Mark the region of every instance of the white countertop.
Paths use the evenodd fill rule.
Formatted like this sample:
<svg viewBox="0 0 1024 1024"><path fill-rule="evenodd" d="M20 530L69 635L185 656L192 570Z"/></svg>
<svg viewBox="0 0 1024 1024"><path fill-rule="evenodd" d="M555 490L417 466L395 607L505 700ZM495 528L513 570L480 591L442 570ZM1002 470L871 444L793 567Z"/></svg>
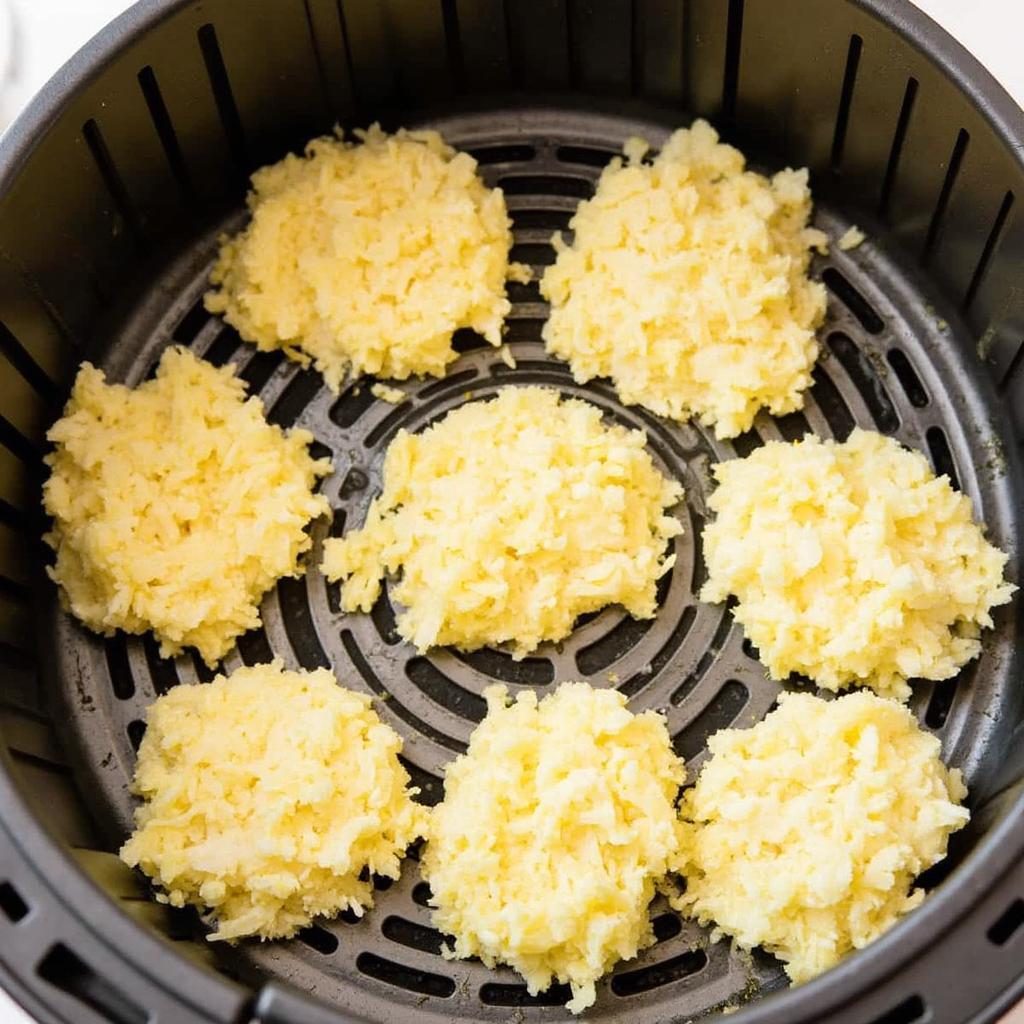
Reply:
<svg viewBox="0 0 1024 1024"><path fill-rule="evenodd" d="M123 0L7 0L13 9L16 28L12 34L8 20L0 16L0 81L5 83L0 95L0 126L7 123L54 71L107 22L130 5ZM1024 29L1024 4L1017 0L916 0L917 6L927 12L970 49L1016 99L1024 106L1024 65L1020 43ZM0 1024L31 1024L30 1020L0 989ZM1010 1013L1000 1024L1024 1024L1024 1005ZM0 0L0 14L4 5Z"/></svg>

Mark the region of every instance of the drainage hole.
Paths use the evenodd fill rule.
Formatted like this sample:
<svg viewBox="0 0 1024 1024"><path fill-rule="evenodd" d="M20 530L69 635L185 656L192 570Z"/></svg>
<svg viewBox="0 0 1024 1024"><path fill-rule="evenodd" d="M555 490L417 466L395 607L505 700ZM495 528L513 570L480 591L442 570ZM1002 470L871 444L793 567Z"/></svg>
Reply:
<svg viewBox="0 0 1024 1024"><path fill-rule="evenodd" d="M578 651L575 658L578 671L585 675L593 675L605 669L624 655L639 643L651 628L653 620L639 620L627 615L606 634L591 644Z"/></svg>
<svg viewBox="0 0 1024 1024"><path fill-rule="evenodd" d="M799 441L807 435L813 433L809 423L802 412L797 411L774 418L776 425L785 440L791 442Z"/></svg>
<svg viewBox="0 0 1024 1024"><path fill-rule="evenodd" d="M882 332L885 325L883 320L870 304L842 273L833 267L828 267L822 273L822 279L828 289L838 297L869 333L878 334Z"/></svg>
<svg viewBox="0 0 1024 1024"><path fill-rule="evenodd" d="M199 299L189 310L173 330L173 336L176 341L187 346L195 339L205 325L211 318L211 314L206 310L203 299Z"/></svg>
<svg viewBox="0 0 1024 1024"><path fill-rule="evenodd" d="M121 700L127 700L135 695L135 685L131 670L125 638L123 634L117 634L105 642L104 646L110 680L115 696Z"/></svg>
<svg viewBox="0 0 1024 1024"><path fill-rule="evenodd" d="M296 937L307 946L324 955L331 955L338 949L339 940L333 933L324 928L317 925L311 925L301 930Z"/></svg>
<svg viewBox="0 0 1024 1024"><path fill-rule="evenodd" d="M926 441L936 475L946 475L954 490L960 490L960 484L955 462L944 431L939 426L932 426L926 432Z"/></svg>
<svg viewBox="0 0 1024 1024"><path fill-rule="evenodd" d="M953 705L960 681L960 674L949 679L942 680L935 683L925 714L925 724L932 729L941 729L945 724Z"/></svg>
<svg viewBox="0 0 1024 1024"><path fill-rule="evenodd" d="M513 245L509 253L509 259L513 262L522 263L532 266L549 266L555 262L556 254L553 246L543 243L529 243L525 242Z"/></svg>
<svg viewBox="0 0 1024 1024"><path fill-rule="evenodd" d="M461 652L453 649L452 654L461 661L482 673L496 679L520 685L547 685L553 681L555 673L553 664L546 658L532 657L517 661L505 652L492 648L482 648L472 652Z"/></svg>
<svg viewBox="0 0 1024 1024"><path fill-rule="evenodd" d="M131 744L136 753L138 751L141 743L146 731L146 722L136 719L129 722L127 726L127 733Z"/></svg>
<svg viewBox="0 0 1024 1024"><path fill-rule="evenodd" d="M652 925L655 937L657 943L661 943L676 937L682 930L682 923L674 913L664 913L654 918Z"/></svg>
<svg viewBox="0 0 1024 1024"><path fill-rule="evenodd" d="M445 941L442 933L433 928L421 925L397 916L389 916L384 921L381 928L383 935L390 940L408 947L435 955L441 955L441 951Z"/></svg>
<svg viewBox="0 0 1024 1024"><path fill-rule="evenodd" d="M929 404L929 396L909 359L901 349L891 349L887 354L887 359L910 403L916 408L923 408Z"/></svg>
<svg viewBox="0 0 1024 1024"><path fill-rule="evenodd" d="M593 196L595 189L594 183L588 179L563 175L511 175L502 178L498 184L506 195L556 195L584 199L588 199Z"/></svg>
<svg viewBox="0 0 1024 1024"><path fill-rule="evenodd" d="M513 231L520 229L535 229L548 230L553 233L558 231L564 234L569 233L573 213L569 211L538 209L515 209L507 212L513 223Z"/></svg>
<svg viewBox="0 0 1024 1024"><path fill-rule="evenodd" d="M598 168L604 168L615 156L620 155L612 151L580 146L562 146L557 149L556 154L558 160L565 163L581 164Z"/></svg>
<svg viewBox="0 0 1024 1024"><path fill-rule="evenodd" d="M614 994L621 997L636 995L694 975L703 970L708 961L706 954L700 950L686 952L657 964L615 975L611 981L611 989Z"/></svg>
<svg viewBox="0 0 1024 1024"><path fill-rule="evenodd" d="M738 456L744 459L763 444L763 440L755 428L752 427L747 431L737 436L732 439L732 444Z"/></svg>
<svg viewBox="0 0 1024 1024"><path fill-rule="evenodd" d="M106 978L96 973L94 969L63 943L57 942L49 950L37 966L36 971L41 978L91 1010L103 1020L116 1024L146 1024L151 1016L114 984Z"/></svg>
<svg viewBox="0 0 1024 1024"><path fill-rule="evenodd" d="M533 160L537 153L533 146L522 144L509 144L488 146L470 150L470 155L481 165L486 165L500 163L512 163L527 162Z"/></svg>
<svg viewBox="0 0 1024 1024"><path fill-rule="evenodd" d="M861 396L879 430L883 433L892 434L899 426L899 418L891 399L879 375L878 368L867 354L848 336L840 332L829 334L828 345L846 371L851 381Z"/></svg>
<svg viewBox="0 0 1024 1024"><path fill-rule="evenodd" d="M813 383L810 391L811 395L826 419L835 439L841 442L846 440L856 425L853 415L835 384L819 363L812 372Z"/></svg>
<svg viewBox="0 0 1024 1024"><path fill-rule="evenodd" d="M926 1012L926 1007L921 997L915 995L908 998L889 1011L874 1019L870 1024L913 1024L923 1018Z"/></svg>
<svg viewBox="0 0 1024 1024"><path fill-rule="evenodd" d="M8 882L2 882L0 886L0 909L11 922L17 923L27 916L29 912L29 907L18 891Z"/></svg>
<svg viewBox="0 0 1024 1024"><path fill-rule="evenodd" d="M330 419L339 426L344 428L351 427L374 402L375 398L371 391L368 383L364 381L357 381L345 390L331 408L329 412Z"/></svg>
<svg viewBox="0 0 1024 1024"><path fill-rule="evenodd" d="M232 328L225 326L219 332L213 342L203 354L203 359L217 367L224 367L242 344L240 337Z"/></svg>
<svg viewBox="0 0 1024 1024"><path fill-rule="evenodd" d="M1024 899L1017 899L1010 906L996 921L989 929L987 934L990 941L997 946L1005 945L1010 939L1024 924Z"/></svg>
<svg viewBox="0 0 1024 1024"><path fill-rule="evenodd" d="M369 484L369 478L366 472L362 469L358 467L352 467L345 476L339 491L339 499L346 500L366 489Z"/></svg>
<svg viewBox="0 0 1024 1024"><path fill-rule="evenodd" d="M571 990L568 985L556 983L534 996L530 995L525 984L505 983L487 983L482 986L479 992L480 999L485 1005L515 1007L537 1006L542 1007L564 1006L571 997Z"/></svg>
<svg viewBox="0 0 1024 1024"><path fill-rule="evenodd" d="M743 684L735 680L728 680L717 695L699 715L673 738L673 745L676 753L686 761L691 760L705 748L707 740L713 733L731 725L748 701L749 692Z"/></svg>
<svg viewBox="0 0 1024 1024"><path fill-rule="evenodd" d="M426 971L408 967L383 958L368 952L363 952L356 958L356 967L362 973L384 983L429 996L448 998L454 994L456 986L451 978Z"/></svg>
<svg viewBox="0 0 1024 1024"><path fill-rule="evenodd" d="M434 702L461 717L475 723L482 721L487 711L486 701L478 695L460 686L450 679L427 658L416 655L405 664L405 673L409 680L413 683Z"/></svg>

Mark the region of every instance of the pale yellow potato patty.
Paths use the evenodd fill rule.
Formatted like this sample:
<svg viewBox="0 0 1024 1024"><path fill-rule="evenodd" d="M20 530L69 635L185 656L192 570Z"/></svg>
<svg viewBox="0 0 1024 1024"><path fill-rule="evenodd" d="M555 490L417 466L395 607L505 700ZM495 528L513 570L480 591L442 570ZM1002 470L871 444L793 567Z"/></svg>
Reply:
<svg viewBox="0 0 1024 1024"><path fill-rule="evenodd" d="M373 902L373 886L363 870L397 879L406 846L425 833L428 811L413 801L407 773L398 760L402 739L373 712L369 697L342 688L328 670L288 671L279 662L240 669L204 685L180 685L157 699L147 712L147 729L140 748L133 789L144 801L136 811L136 830L120 852L127 864L140 867L161 890L156 898L175 906L195 904L208 914L214 940L289 937L318 915L333 916L347 909L361 915Z"/></svg>
<svg viewBox="0 0 1024 1024"><path fill-rule="evenodd" d="M108 636L118 629L138 635L152 629L166 658L193 646L210 666L226 654L240 634L260 624L259 601L280 577L301 575L300 558L312 544L306 526L330 510L326 498L315 493L318 478L331 471L330 460L314 460L307 451L313 435L299 428L286 432L266 421L261 399L245 396L245 386L230 366L219 369L183 349L170 347L162 356L155 377L133 389L105 382L103 372L87 363L80 369L64 414L47 434L55 449L46 459L51 473L42 490L45 509L54 522L45 539L57 554L49 575L59 584L62 601L88 628Z"/></svg>
<svg viewBox="0 0 1024 1024"><path fill-rule="evenodd" d="M778 708L753 728L721 730L709 739L710 757L682 801L683 839L677 867L686 879L686 891L672 904L747 948L761 946L781 959L791 979L802 983L877 938L926 897L912 885L916 876L945 857L949 835L967 823L969 812L960 805L967 793L958 770L946 768L939 759L940 740L921 729L910 711L893 701L863 691L830 701L807 694L782 693Z"/></svg>
<svg viewBox="0 0 1024 1024"><path fill-rule="evenodd" d="M627 160L615 159L603 172L594 197L580 204L570 224L575 236L569 244L556 235L557 260L544 274L540 290L551 303L551 314L542 332L550 353L569 362L577 382L610 377L621 399L678 421L694 417L726 439L749 429L761 408L777 415L801 408L819 347L813 332L823 319L826 304L824 286L807 278L811 248L825 249L826 235L807 226L812 206L806 171L782 170L769 179L744 169L744 157L737 149L720 143L712 126L698 119L690 129L676 130L650 164L641 161L648 144L635 138L626 145Z"/></svg>
<svg viewBox="0 0 1024 1024"><path fill-rule="evenodd" d="M808 437L797 443L771 442L742 459L719 463L712 469L718 484L708 503L716 518L704 528L703 544L709 575L700 596L705 601L723 601L731 594L739 598L734 612L774 679L800 672L830 690L865 684L883 695L905 700L910 694L908 678L947 679L980 653L980 629L992 625L990 608L1007 602L1016 588L1002 578L1007 556L989 543L974 520L970 499L954 490L946 477L936 477L923 455L905 449L895 440L871 431L855 430L844 444Z"/></svg>
<svg viewBox="0 0 1024 1024"><path fill-rule="evenodd" d="M555 391L537 387L505 387L494 400L463 405L420 434L399 431L385 455L383 493L372 502L363 527L325 542L322 570L330 580L342 580L342 607L370 611L386 574L399 574L390 593L398 604L397 631L420 650L449 644L467 650L509 642L518 658L545 642L567 637L577 616L617 603L639 619L655 615L657 579L675 563L666 547L683 526L665 511L682 497L682 487L661 474L645 448L645 433L603 423L599 408L579 400L562 400Z"/></svg>
<svg viewBox="0 0 1024 1024"><path fill-rule="evenodd" d="M572 986L568 1009L577 1014L595 1001L595 982L619 960L630 959L655 940L647 908L678 849L681 829L675 802L686 771L673 751L663 717L651 711L633 716L616 690L596 690L583 683L565 683L539 703L535 692L523 690L511 704L502 685L487 688L488 715L472 734L468 751L446 768L444 801L435 808L422 865L431 887L434 925L455 938L448 957L479 956L489 967L503 962L520 971L534 995L556 980Z"/></svg>
<svg viewBox="0 0 1024 1024"><path fill-rule="evenodd" d="M355 133L355 142L324 136L309 143L303 156L292 155L253 174L248 225L234 237L224 238L206 299L207 309L223 316L244 338L264 350L281 349L298 361L312 361L335 392L348 373L403 379L415 374L443 375L447 364L458 357L451 344L456 329L471 328L497 347L510 305L505 295L506 278L529 279L529 268L507 262L512 238L502 190L487 188L477 174L475 159L448 146L436 131L401 131L389 136L376 125Z"/></svg>

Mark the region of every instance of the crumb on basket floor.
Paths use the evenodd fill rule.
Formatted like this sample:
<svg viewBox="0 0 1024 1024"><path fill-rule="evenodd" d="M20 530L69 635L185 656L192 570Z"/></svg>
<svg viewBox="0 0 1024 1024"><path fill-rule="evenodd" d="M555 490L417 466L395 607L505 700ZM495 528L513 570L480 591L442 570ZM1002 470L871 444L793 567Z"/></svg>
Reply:
<svg viewBox="0 0 1024 1024"><path fill-rule="evenodd" d="M376 382L371 385L370 391L375 397L386 402L393 404L398 404L408 397L405 392L398 388L387 385L381 382Z"/></svg>
<svg viewBox="0 0 1024 1024"><path fill-rule="evenodd" d="M851 225L839 239L837 243L838 248L843 251L849 251L859 246L865 241L866 237L865 233L855 225Z"/></svg>

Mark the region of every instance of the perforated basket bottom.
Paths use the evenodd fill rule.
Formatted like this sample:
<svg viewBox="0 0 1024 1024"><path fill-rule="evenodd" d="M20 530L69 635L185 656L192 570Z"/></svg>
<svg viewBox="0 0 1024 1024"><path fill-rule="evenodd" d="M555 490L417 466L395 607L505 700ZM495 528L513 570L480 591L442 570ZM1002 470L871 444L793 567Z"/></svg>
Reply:
<svg viewBox="0 0 1024 1024"><path fill-rule="evenodd" d="M997 544L1009 494L987 435L978 381L960 365L948 328L896 267L871 245L815 261L830 291L828 319L821 331L823 354L804 411L774 420L762 415L753 430L731 443L718 442L698 427L669 423L618 402L606 383L576 386L564 365L546 357L539 336L546 310L535 284L508 286L514 304L507 339L519 365L513 371L475 337L459 338L461 355L445 378L401 385L410 397L397 406L374 400L366 381L334 397L316 375L275 354L258 353L202 308L201 298L215 243L212 235L153 287L153 296L177 296L169 307L152 302L129 321L103 359L111 377L133 383L145 378L169 341L182 342L218 365L233 361L278 424L308 427L336 467L323 485L334 510L333 523L316 523L310 565L318 565L323 537L362 523L370 497L378 491L384 449L399 427L417 431L468 400L485 398L504 385L546 384L596 403L611 420L647 430L651 452L664 470L683 481L687 492L675 569L663 582L661 610L655 621L637 622L612 607L580 624L569 639L518 663L496 649L465 655L441 649L423 658L397 640L386 596L369 615L342 615L337 594L314 567L299 580L285 580L263 602L264 629L244 636L222 666L226 671L279 656L291 667L331 666L344 684L378 696L377 711L404 737L406 764L429 803L440 799L442 766L463 750L483 711L482 689L494 680L547 692L557 680L580 679L623 690L634 709L660 708L693 779L705 755L705 740L718 727L753 725L770 709L781 686L769 680L725 607L701 604L694 598L706 573L699 548L712 462L745 454L768 439L794 439L808 432L844 439L855 424L876 428L928 453L994 524ZM551 1018L568 994L561 986L533 1000L515 973L441 958L442 936L430 928L426 888L412 859L399 882L378 888L376 908L363 918L320 923L290 943L247 944L221 953L230 969L249 977L278 976L350 1013L383 1020ZM486 180L503 186L516 230L513 257L541 269L553 260L550 234L566 227L578 200L590 195L599 170L630 134L643 133L657 145L665 127L556 111L451 118L436 124L453 144L475 152ZM161 661L151 640L119 637L104 643L56 612L52 624L59 676L77 748L90 775L82 788L91 792L115 844L129 829L132 803L127 791L147 704L174 685L210 676L192 657ZM785 978L771 956L738 956L659 902L652 908L659 942L601 982L590 1020L627 1014L634 1024L695 1016L783 985ZM916 685L914 707L924 725L941 736L945 755L975 782L987 773L1006 694L1007 629L1002 624L988 638L985 654L953 682ZM836 238L849 224L819 206L816 222Z"/></svg>

